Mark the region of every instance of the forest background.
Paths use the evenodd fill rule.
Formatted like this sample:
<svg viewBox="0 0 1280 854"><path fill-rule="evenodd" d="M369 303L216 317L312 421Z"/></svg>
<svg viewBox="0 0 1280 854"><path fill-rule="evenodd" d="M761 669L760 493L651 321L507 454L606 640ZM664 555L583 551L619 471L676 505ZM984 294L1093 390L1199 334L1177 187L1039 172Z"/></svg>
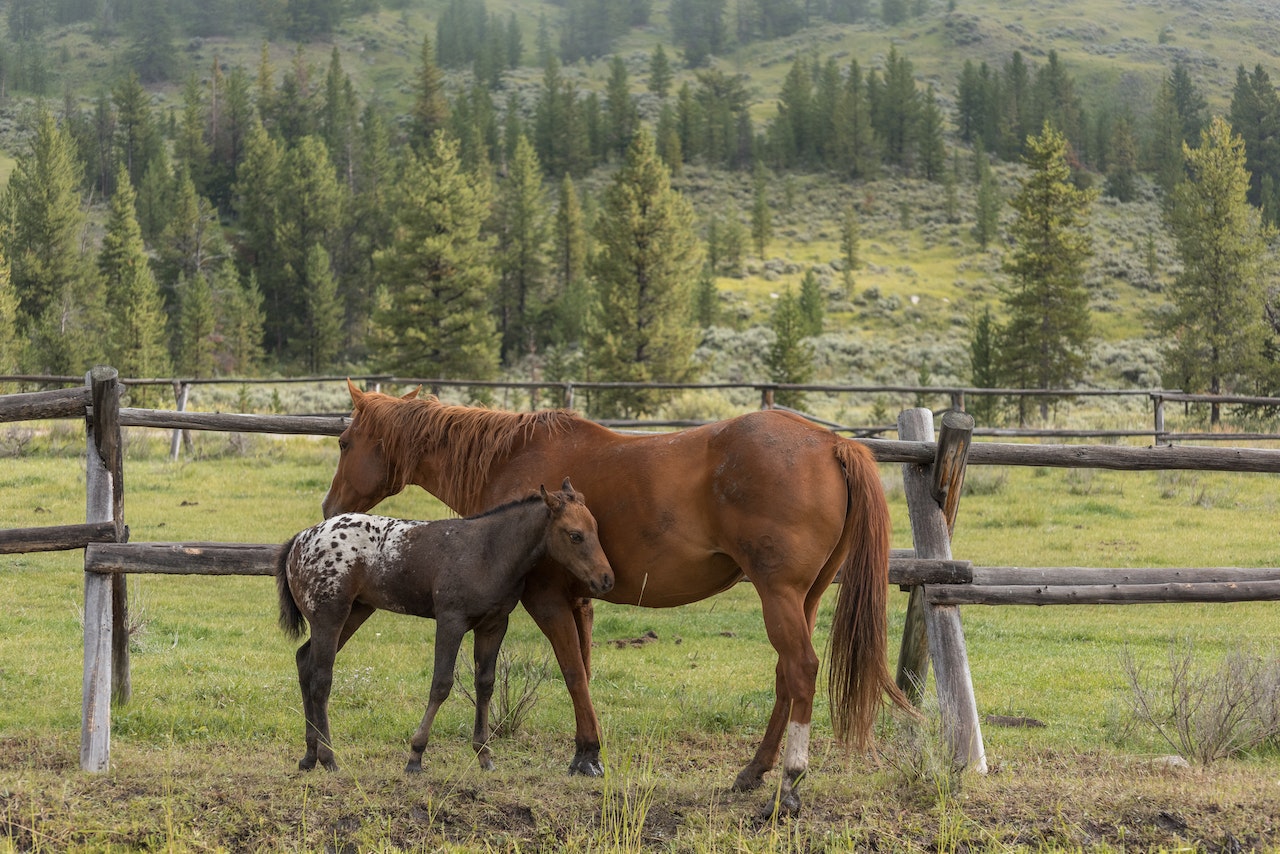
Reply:
<svg viewBox="0 0 1280 854"><path fill-rule="evenodd" d="M1280 99L1272 82L1280 20L1268 2L1102 4L907 0L489 0L485 2L215 2L11 0L0 50L0 147L11 156L0 244L0 372L72 374L106 361L128 376L230 376L381 371L439 378L961 384L1022 387L1120 386L1272 394L1278 382L1274 227L1280 212ZM590 398L591 414L677 413L681 398L628 392ZM995 402L976 413L986 423L1014 417Z"/></svg>

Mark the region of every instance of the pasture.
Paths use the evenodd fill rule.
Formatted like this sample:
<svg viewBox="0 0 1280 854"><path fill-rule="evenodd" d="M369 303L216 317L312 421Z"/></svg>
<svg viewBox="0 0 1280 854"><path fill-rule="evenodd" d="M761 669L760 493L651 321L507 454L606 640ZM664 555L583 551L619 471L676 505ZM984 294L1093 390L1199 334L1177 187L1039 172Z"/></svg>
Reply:
<svg viewBox="0 0 1280 854"><path fill-rule="evenodd" d="M1280 619L1274 604L962 608L979 712L1044 726L983 726L991 774L950 775L933 731L915 743L899 723L885 720L880 756L847 756L834 743L820 692L802 814L777 824L760 820L761 795L727 790L758 740L772 702L771 649L747 585L700 603L663 611L597 604L592 692L605 731L605 779L568 778L573 716L547 644L520 608L504 644L514 684L544 671L550 675L522 728L493 744L496 772L480 772L470 746L471 707L458 689L440 711L420 777L402 774L408 741L427 701L434 622L379 612L338 656L330 711L344 768L336 774L295 770L303 735L293 647L277 626L271 579L131 576L133 700L113 713L112 768L100 776L79 772L82 572L81 552L5 556L0 564L7 597L0 642L0 850L525 851L1123 850L1268 848L1280 844L1280 745L1207 766L1173 769L1160 760L1173 749L1130 718L1124 652L1154 673L1166 666L1171 641L1190 638L1206 666L1241 646L1274 657ZM1280 481L1269 475L1109 472L972 467L953 540L954 556L982 564L1132 566L1273 566ZM125 512L132 540L280 542L314 522L338 456L334 440L195 435L195 453L170 463L164 435L131 429L125 455ZM84 513L83 434L69 421L40 430L0 467L0 516L8 527L81 521ZM446 515L439 503L413 488L379 507L379 512L423 519ZM893 511L895 547L911 545L898 466L881 466ZM907 595L891 593L890 650L896 653ZM833 596L827 595L815 640L824 647Z"/></svg>

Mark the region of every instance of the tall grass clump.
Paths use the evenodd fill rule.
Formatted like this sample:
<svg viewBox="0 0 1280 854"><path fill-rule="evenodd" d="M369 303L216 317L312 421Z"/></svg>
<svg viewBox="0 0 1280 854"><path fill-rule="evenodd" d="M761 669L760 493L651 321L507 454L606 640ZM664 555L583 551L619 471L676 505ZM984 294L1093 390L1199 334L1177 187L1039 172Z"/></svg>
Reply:
<svg viewBox="0 0 1280 854"><path fill-rule="evenodd" d="M1280 659L1273 653L1265 655L1249 648L1231 649L1215 667L1198 658L1193 640L1188 637L1170 640L1166 671L1152 673L1137 663L1128 647L1121 653L1121 664L1131 690L1133 720L1151 729L1181 755L1205 765L1242 754L1280 740Z"/></svg>

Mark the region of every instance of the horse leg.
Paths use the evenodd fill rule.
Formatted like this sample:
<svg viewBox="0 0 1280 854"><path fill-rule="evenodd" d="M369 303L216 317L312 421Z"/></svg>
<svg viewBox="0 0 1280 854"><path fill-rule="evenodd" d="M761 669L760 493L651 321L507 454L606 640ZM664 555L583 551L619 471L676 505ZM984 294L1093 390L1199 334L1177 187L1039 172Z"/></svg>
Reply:
<svg viewBox="0 0 1280 854"><path fill-rule="evenodd" d="M591 653L594 617L594 607L592 599L581 599L573 608L573 613L578 633L578 640L588 682L591 676Z"/></svg>
<svg viewBox="0 0 1280 854"><path fill-rule="evenodd" d="M411 753L405 768L406 773L420 773L423 754L428 743L431 726L440 707L450 694L453 684L457 654L466 630L465 624L441 618L437 623L433 672L428 704L421 722L411 740Z"/></svg>
<svg viewBox="0 0 1280 854"><path fill-rule="evenodd" d="M588 684L588 669L581 644L581 624L575 616L575 603L562 591L531 584L526 586L522 602L527 611L551 643L574 708L575 718L575 754L568 773L600 778L604 772L600 759L600 734L599 725L590 698Z"/></svg>
<svg viewBox="0 0 1280 854"><path fill-rule="evenodd" d="M753 758L743 770L738 774L732 787L733 791L749 791L760 787L763 783L763 776L775 766L779 755L787 721L790 705L788 691L781 660L775 666L775 700L764 735Z"/></svg>
<svg viewBox="0 0 1280 854"><path fill-rule="evenodd" d="M329 771L338 770L332 747L327 707L332 684L332 672L337 653L376 609L358 602L353 604L335 638L330 628L317 629L315 621L311 625L311 637L296 653L306 724L306 753L299 763L300 770L312 770L318 762Z"/></svg>
<svg viewBox="0 0 1280 854"><path fill-rule="evenodd" d="M808 768L808 752L813 702L819 663L809 632L809 621L801 594L792 588L772 589L766 587L760 590L767 634L779 657L778 674L785 687L787 702L786 748L783 757L783 776L778 793L769 810L770 815L798 813L801 804L795 789ZM764 752L766 746L763 742L759 751ZM776 758L776 745L771 748Z"/></svg>
<svg viewBox="0 0 1280 854"><path fill-rule="evenodd" d="M490 739L489 714L496 676L496 666L501 645L507 629L508 619L505 615L490 627L476 629L474 635L474 649L476 704L472 743L482 770L490 770L494 768L489 743Z"/></svg>

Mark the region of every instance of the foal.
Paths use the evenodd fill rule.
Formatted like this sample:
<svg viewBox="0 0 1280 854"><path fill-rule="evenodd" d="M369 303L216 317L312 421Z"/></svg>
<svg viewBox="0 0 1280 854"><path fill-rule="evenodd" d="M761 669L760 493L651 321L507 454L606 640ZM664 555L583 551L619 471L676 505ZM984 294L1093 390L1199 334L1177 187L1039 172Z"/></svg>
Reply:
<svg viewBox="0 0 1280 854"><path fill-rule="evenodd" d="M378 608L437 620L433 677L425 715L412 739L407 771L418 772L434 716L451 691L457 654L464 634L473 629L476 682L476 710L472 742L482 768L491 769L488 714L495 678L495 666L510 614L522 595L526 576L544 555L563 565L598 596L612 589L613 572L599 544L596 521L566 477L559 492L534 494L470 518L425 522L358 514L341 514L296 535L280 550L276 573L281 628L297 640L309 622L312 637L298 649L296 657L306 723L306 752L298 767L309 771L319 762L327 769L336 771L327 710L336 654L369 616Z"/></svg>

